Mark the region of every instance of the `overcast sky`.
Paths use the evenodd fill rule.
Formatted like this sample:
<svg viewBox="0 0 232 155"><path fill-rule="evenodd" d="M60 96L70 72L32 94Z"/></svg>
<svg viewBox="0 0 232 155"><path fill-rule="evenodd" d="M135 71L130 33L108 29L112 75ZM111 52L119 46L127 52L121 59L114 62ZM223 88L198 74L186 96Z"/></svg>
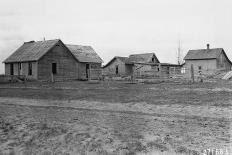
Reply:
<svg viewBox="0 0 232 155"><path fill-rule="evenodd" d="M0 0L0 62L1 62L19 47L25 41L35 40L50 39L60 38L64 43L68 43L84 45L91 45L103 59L105 63L115 56L127 56L133 53L155 52L158 58L162 62L177 63L177 58L178 41L181 40L183 55L190 49L206 48L206 44L210 42L211 48L220 47L224 48L229 58L232 59L232 0L19 0ZM4 72L4 65L0 63L0 74Z"/></svg>

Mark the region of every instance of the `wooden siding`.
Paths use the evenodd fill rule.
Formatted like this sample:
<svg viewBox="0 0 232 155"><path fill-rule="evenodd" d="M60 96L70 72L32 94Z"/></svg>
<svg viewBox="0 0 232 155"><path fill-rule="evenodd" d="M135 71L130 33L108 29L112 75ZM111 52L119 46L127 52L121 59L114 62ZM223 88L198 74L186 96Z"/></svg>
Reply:
<svg viewBox="0 0 232 155"><path fill-rule="evenodd" d="M28 75L29 71L28 69L29 67L29 62L26 62L22 63L22 69L21 67L22 72L21 70L22 75L25 75L27 78L32 79L37 79L38 77L38 63L36 62L31 62L32 64L32 75Z"/></svg>
<svg viewBox="0 0 232 155"><path fill-rule="evenodd" d="M32 79L37 79L37 62L31 62L32 64L32 75L28 75L28 66L29 62L22 62L21 65L21 70L19 70L19 63L13 63L14 75L24 75L27 77L25 78ZM5 66L5 75L10 75L10 64L12 63L6 63Z"/></svg>
<svg viewBox="0 0 232 155"><path fill-rule="evenodd" d="M57 65L57 74L54 75L54 80L74 79L77 79L78 77L78 63L76 60L67 48L64 47L62 43L59 43L43 56L38 62L38 79L41 80L51 80L52 70L52 63L56 63Z"/></svg>
<svg viewBox="0 0 232 155"><path fill-rule="evenodd" d="M101 69L101 63L79 63L78 68L78 79L85 80L87 79L86 70L86 64L89 64L91 69ZM94 75L93 71L91 77L95 77L97 75Z"/></svg>
<svg viewBox="0 0 232 155"><path fill-rule="evenodd" d="M127 74L126 69L125 63L121 61L122 60L116 58L116 59L113 60L108 66L104 68L104 73L111 75L116 75L116 66L118 66L118 76L123 76Z"/></svg>
<svg viewBox="0 0 232 155"><path fill-rule="evenodd" d="M185 67L185 72L188 77L190 77L190 73L191 67L192 64L194 69L195 75L196 76L198 76L200 69L199 71L199 66L201 66L201 71L203 75L209 75L213 74L218 71L227 71L231 70L231 65L229 61L226 58L224 53L222 53L217 59L199 60L186 60L185 62L184 69Z"/></svg>
<svg viewBox="0 0 232 155"><path fill-rule="evenodd" d="M5 75L10 75L10 64L9 63L5 63Z"/></svg>
<svg viewBox="0 0 232 155"><path fill-rule="evenodd" d="M210 59L208 60L186 60L185 63L184 67L185 69L186 76L189 77L191 76L191 66L192 64L194 69L195 75L196 76L198 76L199 72L199 66L201 66L202 70L201 68L202 74L209 75L215 73L217 70L217 64L216 59Z"/></svg>
<svg viewBox="0 0 232 155"><path fill-rule="evenodd" d="M224 53L221 53L219 57L217 59L217 69L220 69L228 71L231 70L231 65L229 61L227 59Z"/></svg>

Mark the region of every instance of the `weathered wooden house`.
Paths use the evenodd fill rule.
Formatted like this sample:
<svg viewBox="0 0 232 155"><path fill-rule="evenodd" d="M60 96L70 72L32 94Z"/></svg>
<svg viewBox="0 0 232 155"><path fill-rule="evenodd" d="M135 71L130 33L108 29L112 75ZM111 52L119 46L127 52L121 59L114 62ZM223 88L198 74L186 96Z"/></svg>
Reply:
<svg viewBox="0 0 232 155"><path fill-rule="evenodd" d="M26 42L4 61L5 65L5 75L24 75L27 79L46 80L51 80L51 76L55 80L73 79L77 79L88 78L87 70L92 67L100 69L102 61L95 51L89 46L85 46L65 45L59 38L54 40L39 41L35 42L35 41Z"/></svg>
<svg viewBox="0 0 232 155"><path fill-rule="evenodd" d="M191 65L193 65L194 72L197 76L200 73L204 75L208 75L216 73L218 71L227 71L231 70L232 63L231 62L227 56L223 48L210 48L209 44L207 44L207 48L205 49L193 50L189 50L187 54L184 58L185 62L184 66L186 74L190 76L191 72Z"/></svg>
<svg viewBox="0 0 232 155"><path fill-rule="evenodd" d="M150 76L154 77L155 76L160 76L164 77L165 76L169 76L173 74L180 74L181 72L181 67L180 65L164 63L160 63L160 62L156 56L155 53L143 53L141 54L135 54L131 55L127 58L128 57L115 57L110 61L103 67L105 72L109 75L120 76L129 76L133 75L138 76L144 76L142 77Z"/></svg>
<svg viewBox="0 0 232 155"><path fill-rule="evenodd" d="M110 60L107 64L103 66L103 70L106 75L121 76L126 76L128 72L127 69L128 71L128 66L125 65L125 61L129 58L127 57L123 57L115 56L114 58Z"/></svg>

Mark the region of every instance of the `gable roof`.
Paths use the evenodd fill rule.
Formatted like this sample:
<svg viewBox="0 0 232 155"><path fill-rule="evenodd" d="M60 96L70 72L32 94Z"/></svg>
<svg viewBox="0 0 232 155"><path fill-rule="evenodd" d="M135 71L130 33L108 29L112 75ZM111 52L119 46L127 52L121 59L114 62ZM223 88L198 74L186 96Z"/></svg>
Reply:
<svg viewBox="0 0 232 155"><path fill-rule="evenodd" d="M159 61L155 54L156 53L144 53L142 54L136 54L130 55L128 59L126 60L126 64L141 63L148 63L151 59L153 56L154 56L158 64L159 62Z"/></svg>
<svg viewBox="0 0 232 155"><path fill-rule="evenodd" d="M125 63L128 58L129 57L121 57L117 56L118 59Z"/></svg>
<svg viewBox="0 0 232 155"><path fill-rule="evenodd" d="M99 56L94 50L91 46L87 46L77 45L66 44L66 45L68 48L76 58L79 62L87 62L102 63L103 61Z"/></svg>
<svg viewBox="0 0 232 155"><path fill-rule="evenodd" d="M118 59L124 63L125 63L128 58L129 57L124 57L116 56L112 59L105 65L102 67L104 68L111 64L115 59Z"/></svg>
<svg viewBox="0 0 232 155"><path fill-rule="evenodd" d="M184 56L184 60L202 60L213 59L217 59L220 55L222 53L224 54L227 60L231 65L232 63L230 60L227 56L223 48L214 48L212 49L205 49L193 50L189 50L189 51L185 57Z"/></svg>
<svg viewBox="0 0 232 155"><path fill-rule="evenodd" d="M205 49L193 50L189 50L187 54L184 58L186 60L199 60L210 59L214 59L218 58L219 55L224 51L223 48L216 48L212 49Z"/></svg>
<svg viewBox="0 0 232 155"><path fill-rule="evenodd" d="M4 63L17 62L33 61L37 61L38 60L52 48L61 40L57 39L53 40L39 41L35 42L35 41L26 42L21 46L12 54L4 61L3 61Z"/></svg>

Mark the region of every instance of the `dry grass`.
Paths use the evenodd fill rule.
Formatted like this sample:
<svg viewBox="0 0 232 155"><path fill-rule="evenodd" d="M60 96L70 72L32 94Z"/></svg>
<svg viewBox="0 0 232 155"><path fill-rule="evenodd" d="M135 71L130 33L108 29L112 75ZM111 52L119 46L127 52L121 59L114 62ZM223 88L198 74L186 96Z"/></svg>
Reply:
<svg viewBox="0 0 232 155"><path fill-rule="evenodd" d="M51 155L56 154L60 155L93 154L105 155L132 154L138 154L142 155L149 154L189 154L196 155L201 153L205 149L228 149L230 144L230 132L231 118L229 115L231 109L232 93L230 90L232 87L227 83L207 83L190 85L188 84L174 84L170 83L152 84L136 84L132 85L120 82L112 83L103 83L89 84L85 82L61 82L56 84L42 83L10 84L0 86L0 104L0 154L15 155L21 153L27 155Z"/></svg>

